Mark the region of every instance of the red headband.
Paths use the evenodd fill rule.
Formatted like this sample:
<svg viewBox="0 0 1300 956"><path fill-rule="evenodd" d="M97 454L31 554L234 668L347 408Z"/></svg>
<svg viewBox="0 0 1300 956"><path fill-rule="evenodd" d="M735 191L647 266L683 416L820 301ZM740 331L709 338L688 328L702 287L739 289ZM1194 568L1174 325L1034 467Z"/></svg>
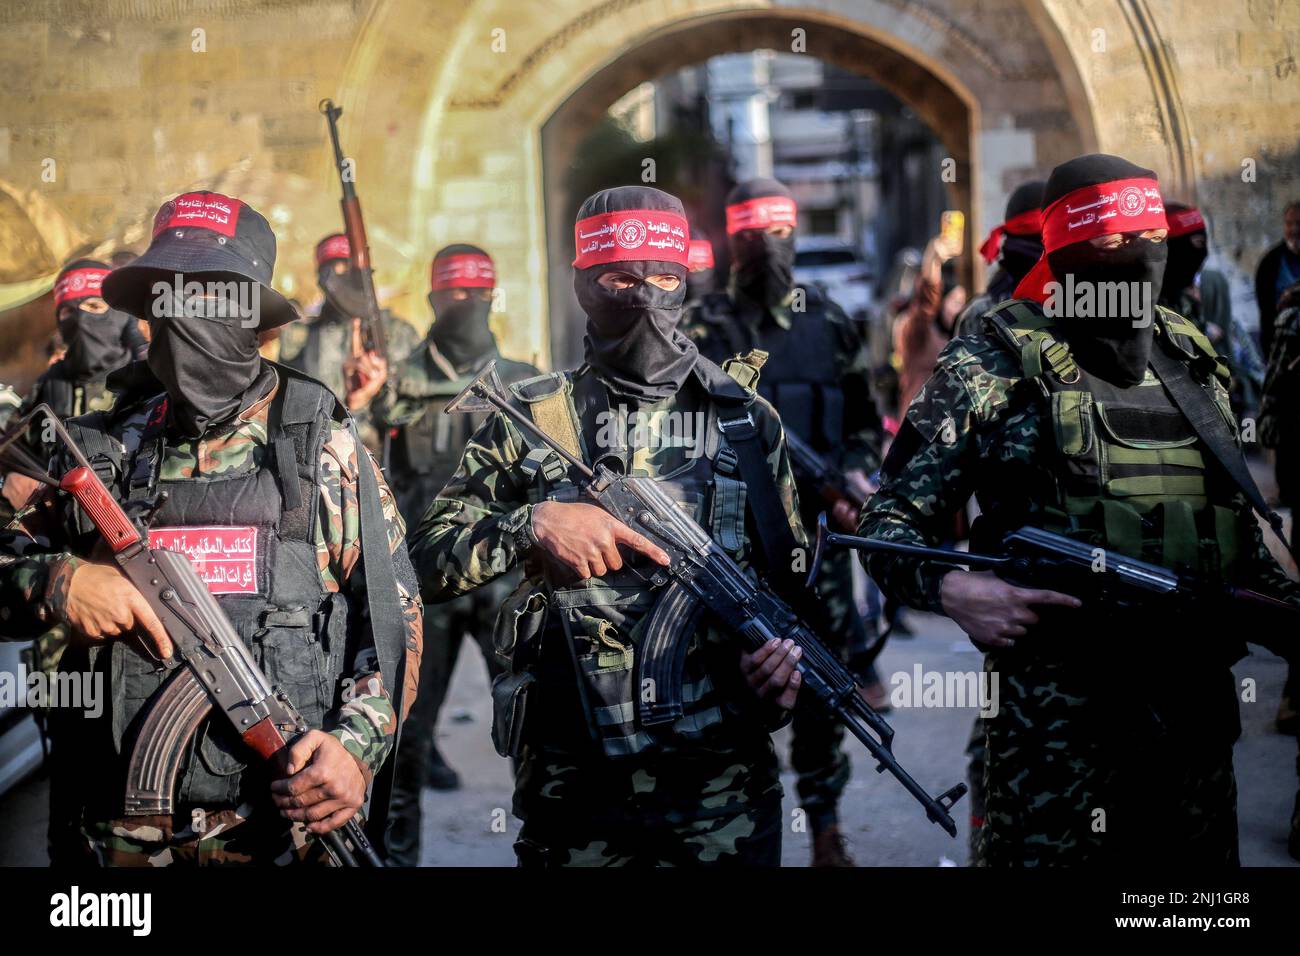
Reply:
<svg viewBox="0 0 1300 956"><path fill-rule="evenodd" d="M111 270L98 267L86 267L68 271L59 276L54 286L54 300L56 308L64 303L102 295L102 282Z"/></svg>
<svg viewBox="0 0 1300 956"><path fill-rule="evenodd" d="M575 246L577 254L572 264L575 268L583 269L602 264L625 261L666 261L688 266L687 250L689 239L689 227L685 217L672 212L655 210L622 210L584 218L575 224Z"/></svg>
<svg viewBox="0 0 1300 956"><path fill-rule="evenodd" d="M1044 254L1016 288L1013 296L1043 302L1047 300L1046 284L1055 281L1047 257L1049 253L1069 245L1108 235L1168 228L1163 202L1156 179L1144 177L1111 181L1079 188L1061 197L1043 210Z"/></svg>
<svg viewBox="0 0 1300 956"><path fill-rule="evenodd" d="M1205 231L1206 225L1203 217L1198 208L1190 207L1176 211L1172 211L1167 214L1169 232L1168 238L1172 239L1198 231Z"/></svg>
<svg viewBox="0 0 1300 956"><path fill-rule="evenodd" d="M227 237L235 236L239 214L244 205L241 201L220 194L192 192L180 195L162 206L154 219L153 238L168 228L195 227L211 230Z"/></svg>
<svg viewBox="0 0 1300 956"><path fill-rule="evenodd" d="M992 264L996 259L999 253L1002 239L1005 234L1024 236L1039 236L1042 231L1042 210L1035 208L1021 212L994 228L980 247L980 252L987 263Z"/></svg>
<svg viewBox="0 0 1300 956"><path fill-rule="evenodd" d="M472 253L458 253L442 257L434 258L431 269L431 289L435 291L452 288L494 288L496 276L493 261L486 254Z"/></svg>
<svg viewBox="0 0 1300 956"><path fill-rule="evenodd" d="M345 234L336 234L327 237L319 242L315 250L315 260L318 267L328 261L339 259L351 259L350 242Z"/></svg>
<svg viewBox="0 0 1300 956"><path fill-rule="evenodd" d="M715 263L711 241L694 239L689 242L687 261L688 268L690 272L704 271L714 268Z"/></svg>
<svg viewBox="0 0 1300 956"><path fill-rule="evenodd" d="M794 198L782 196L763 196L726 206L726 229L729 236L746 229L764 229L772 225L783 225L796 226L797 208Z"/></svg>

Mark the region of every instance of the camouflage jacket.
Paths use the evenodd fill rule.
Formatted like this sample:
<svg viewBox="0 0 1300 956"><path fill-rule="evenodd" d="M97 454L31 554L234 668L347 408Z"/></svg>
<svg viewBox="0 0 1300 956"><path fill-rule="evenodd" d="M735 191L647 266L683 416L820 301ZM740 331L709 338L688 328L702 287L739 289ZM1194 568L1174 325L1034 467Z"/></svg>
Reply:
<svg viewBox="0 0 1300 956"><path fill-rule="evenodd" d="M1279 449L1300 443L1300 308L1291 308L1280 313L1276 319L1260 408L1259 427L1261 441L1267 447Z"/></svg>
<svg viewBox="0 0 1300 956"><path fill-rule="evenodd" d="M433 502L411 539L411 554L426 602L446 601L503 575L521 561L515 535L527 526L537 497L537 487L526 475L525 459L531 447L508 416L495 412L468 442L456 473ZM700 459L660 438L659 429L671 428L669 415L695 415L712 400L693 374L676 395L640 410L645 430L622 445L630 474L674 481L687 492L678 499L699 520L715 510L709 493L697 481L714 473L712 458ZM630 669L638 625L654 602L654 594L623 570L572 585L595 598L577 604L572 640L603 661L614 651L618 670ZM739 651L726 635L704 626L685 667L688 673L707 674L726 714L746 708L748 701L723 689L737 680ZM800 544L807 542L798 517L798 498L786 453L780 420L769 404L756 395L750 408L792 533ZM591 388L590 369L518 383L511 388L517 399L528 402L547 381L557 379L567 390ZM709 724L709 734L719 747L732 746L740 735L766 735L761 722L723 721L722 737L715 737L714 724ZM713 535L743 565L754 558L754 542L745 530L728 540L722 527L713 527ZM584 431L580 437L584 457L590 462L611 449L602 435ZM524 564L530 587L536 593L544 577L539 555L532 553ZM559 479L554 487L560 497L571 484ZM680 738L662 743L667 751L681 746ZM621 594L616 602L602 596Z"/></svg>
<svg viewBox="0 0 1300 956"><path fill-rule="evenodd" d="M1057 499L1050 408L1039 390L1018 388L1025 383L1020 359L985 326L984 330L954 339L941 354L938 366L906 412L905 422L882 472L882 486L862 512L858 533L874 538L935 546L949 534L951 516L975 496L982 512L1000 510L1020 515L1031 525L1045 504ZM910 606L943 614L939 583L951 567L877 554L865 561L871 575L889 597ZM1254 548L1244 574L1258 590L1300 601L1300 586L1289 580L1268 551L1243 495L1235 493L1229 504L1253 534Z"/></svg>
<svg viewBox="0 0 1300 956"><path fill-rule="evenodd" d="M833 382L843 393L842 441L835 450L833 464L846 471L857 469L869 475L879 467L884 429L873 398L870 364L864 344L851 319L816 287L794 289L785 301L757 320L762 326L752 324L755 317L739 315L741 299L732 291L708 294L689 308L680 328L695 343L703 356L720 365L735 354L755 348L773 352L787 336L798 336L800 323L816 317L830 323L835 346L832 358ZM795 295L802 291L806 311L797 311ZM799 435L809 441L813 436Z"/></svg>
<svg viewBox="0 0 1300 956"><path fill-rule="evenodd" d="M23 510L4 533L4 557L0 559L0 605L5 639L30 640L60 618L72 572L89 556L70 550L69 517L52 495ZM317 552L319 572L325 591L363 593L363 575L354 575L361 556L358 487L361 450L346 425L333 421L321 454L320 509L312 535ZM340 676L352 688L342 706L327 719L331 730L370 778L386 759L398 726L389 692L383 685L370 632L364 628L361 640ZM278 386L239 415L238 427L218 436L167 442L159 476L164 481L250 470L266 456L268 412ZM415 696L422 642L422 608L417 596L402 584L399 570L399 588L408 637L404 708L408 713ZM405 528L392 497L372 457L365 452L366 465L375 471L389 534L389 544L400 568L405 562ZM132 430L142 430L154 403L146 402L117 421L115 431L120 439Z"/></svg>
<svg viewBox="0 0 1300 956"><path fill-rule="evenodd" d="M114 396L107 386L105 378L99 378L86 382L75 382L66 378L62 372L62 362L56 362L39 377L15 415L18 419L40 403L49 404L55 413L64 419L110 408L114 401ZM32 451L42 458L47 458L54 451L53 446L43 443L33 429L25 439Z"/></svg>

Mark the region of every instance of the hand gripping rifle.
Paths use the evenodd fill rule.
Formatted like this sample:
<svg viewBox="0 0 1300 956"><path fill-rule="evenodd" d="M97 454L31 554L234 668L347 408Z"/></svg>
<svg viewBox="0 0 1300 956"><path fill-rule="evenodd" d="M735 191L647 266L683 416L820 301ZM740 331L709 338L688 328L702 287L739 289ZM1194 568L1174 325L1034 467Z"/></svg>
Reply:
<svg viewBox="0 0 1300 956"><path fill-rule="evenodd" d="M1004 536L1000 555L987 555L830 532L824 512L819 517L816 541L808 578L809 587L815 581L828 546L844 546L866 553L890 554L977 570L989 570L1015 586L1053 590L1072 595L1107 613L1143 610L1156 613L1185 612L1207 614L1246 613L1252 626L1245 638L1291 660L1298 654L1294 633L1300 622L1300 607L1260 592L1217 582L1210 582L1028 525Z"/></svg>
<svg viewBox="0 0 1300 956"><path fill-rule="evenodd" d="M600 461L592 468L573 455L511 403L491 363L445 408L446 413L488 411L495 408L562 458L577 475L580 489L608 514L654 542L671 557L671 565L642 572L634 563L627 566L661 593L650 614L638 654L639 684L655 688L654 699L638 702L638 720L645 727L671 723L683 715L681 688L687 646L703 611L752 653L773 638L791 639L804 650L797 667L802 676L801 697L844 726L864 744L878 764L878 772L889 771L924 808L929 819L955 837L957 826L948 812L967 790L963 783L934 798L899 764L892 750L893 728L862 699L856 679L788 605L765 585L751 580L729 555L650 478L622 476Z"/></svg>
<svg viewBox="0 0 1300 956"><path fill-rule="evenodd" d="M184 553L150 547L147 533L133 521L113 497L49 406L41 403L12 428L0 443L0 456L10 468L72 496L104 539L120 569L156 612L175 648L174 656L161 664L172 672L147 705L128 763L125 810L130 816L171 814L178 770L194 735L209 714L225 720L256 755L268 763L310 728L285 692L273 687ZM15 448L5 453L36 417L44 415L77 463L59 480L43 472ZM341 828L324 834L324 842L336 864L384 866L354 816Z"/></svg>
<svg viewBox="0 0 1300 956"><path fill-rule="evenodd" d="M847 501L859 513L867 500L851 487L842 471L834 466L808 444L787 427L785 434L788 455L796 477L816 489L826 504L834 505L841 501Z"/></svg>

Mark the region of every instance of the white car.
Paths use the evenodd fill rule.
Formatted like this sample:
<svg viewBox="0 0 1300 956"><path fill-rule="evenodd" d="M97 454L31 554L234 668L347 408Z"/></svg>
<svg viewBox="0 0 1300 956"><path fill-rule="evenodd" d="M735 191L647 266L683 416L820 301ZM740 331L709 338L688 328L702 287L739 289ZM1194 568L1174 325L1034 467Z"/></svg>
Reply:
<svg viewBox="0 0 1300 956"><path fill-rule="evenodd" d="M793 271L795 284L816 284L851 317L863 319L873 299L875 277L857 249L838 239L809 238L797 241Z"/></svg>

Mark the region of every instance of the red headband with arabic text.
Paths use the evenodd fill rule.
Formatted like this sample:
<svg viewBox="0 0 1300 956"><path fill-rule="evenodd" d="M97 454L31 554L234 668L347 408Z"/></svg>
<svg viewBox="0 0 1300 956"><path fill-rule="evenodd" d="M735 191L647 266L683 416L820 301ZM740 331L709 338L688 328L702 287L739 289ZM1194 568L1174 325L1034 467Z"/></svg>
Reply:
<svg viewBox="0 0 1300 956"><path fill-rule="evenodd" d="M575 240L576 256L572 264L576 268L583 269L602 264L625 261L666 261L688 266L689 227L686 219L678 214L666 211L637 209L603 213L579 220L575 225Z"/></svg>
<svg viewBox="0 0 1300 956"><path fill-rule="evenodd" d="M345 234L335 234L325 238L318 243L315 250L315 260L318 267L326 262L338 259L351 259L351 253L349 240Z"/></svg>
<svg viewBox="0 0 1300 956"><path fill-rule="evenodd" d="M715 264L712 244L709 240L693 239L689 242L687 266L691 272L705 271L714 268Z"/></svg>
<svg viewBox="0 0 1300 956"><path fill-rule="evenodd" d="M457 253L448 256L435 258L431 268L431 290L436 291L454 288L494 288L496 279L494 264L488 255L475 253Z"/></svg>
<svg viewBox="0 0 1300 956"><path fill-rule="evenodd" d="M1175 211L1169 211L1167 215L1169 232L1167 237L1171 239L1206 229L1205 221L1199 209L1191 207Z"/></svg>
<svg viewBox="0 0 1300 956"><path fill-rule="evenodd" d="M1044 254L1016 288L1013 297L1045 302L1048 296L1045 286L1055 280L1046 256L1057 249L1103 236L1168 228L1163 201L1155 178L1142 177L1109 181L1076 189L1057 200L1043 210L1043 232Z"/></svg>
<svg viewBox="0 0 1300 956"><path fill-rule="evenodd" d="M991 264L997 259L1004 234L1024 236L1039 236L1042 230L1042 210L1035 208L1021 212L995 227L989 233L979 250L986 262Z"/></svg>
<svg viewBox="0 0 1300 956"><path fill-rule="evenodd" d="M762 196L726 206L726 231L729 236L746 229L764 229L773 225L790 225L793 229L797 224L797 206L793 198L784 196Z"/></svg>
<svg viewBox="0 0 1300 956"><path fill-rule="evenodd" d="M111 270L98 267L86 267L71 270L60 275L55 283L53 291L56 309L64 303L102 295L102 282Z"/></svg>
<svg viewBox="0 0 1300 956"><path fill-rule="evenodd" d="M163 205L156 215L152 234L155 239L163 231L170 228L201 228L213 231L228 238L235 236L239 215L244 206L242 201L220 194L209 192L194 192L181 195Z"/></svg>

